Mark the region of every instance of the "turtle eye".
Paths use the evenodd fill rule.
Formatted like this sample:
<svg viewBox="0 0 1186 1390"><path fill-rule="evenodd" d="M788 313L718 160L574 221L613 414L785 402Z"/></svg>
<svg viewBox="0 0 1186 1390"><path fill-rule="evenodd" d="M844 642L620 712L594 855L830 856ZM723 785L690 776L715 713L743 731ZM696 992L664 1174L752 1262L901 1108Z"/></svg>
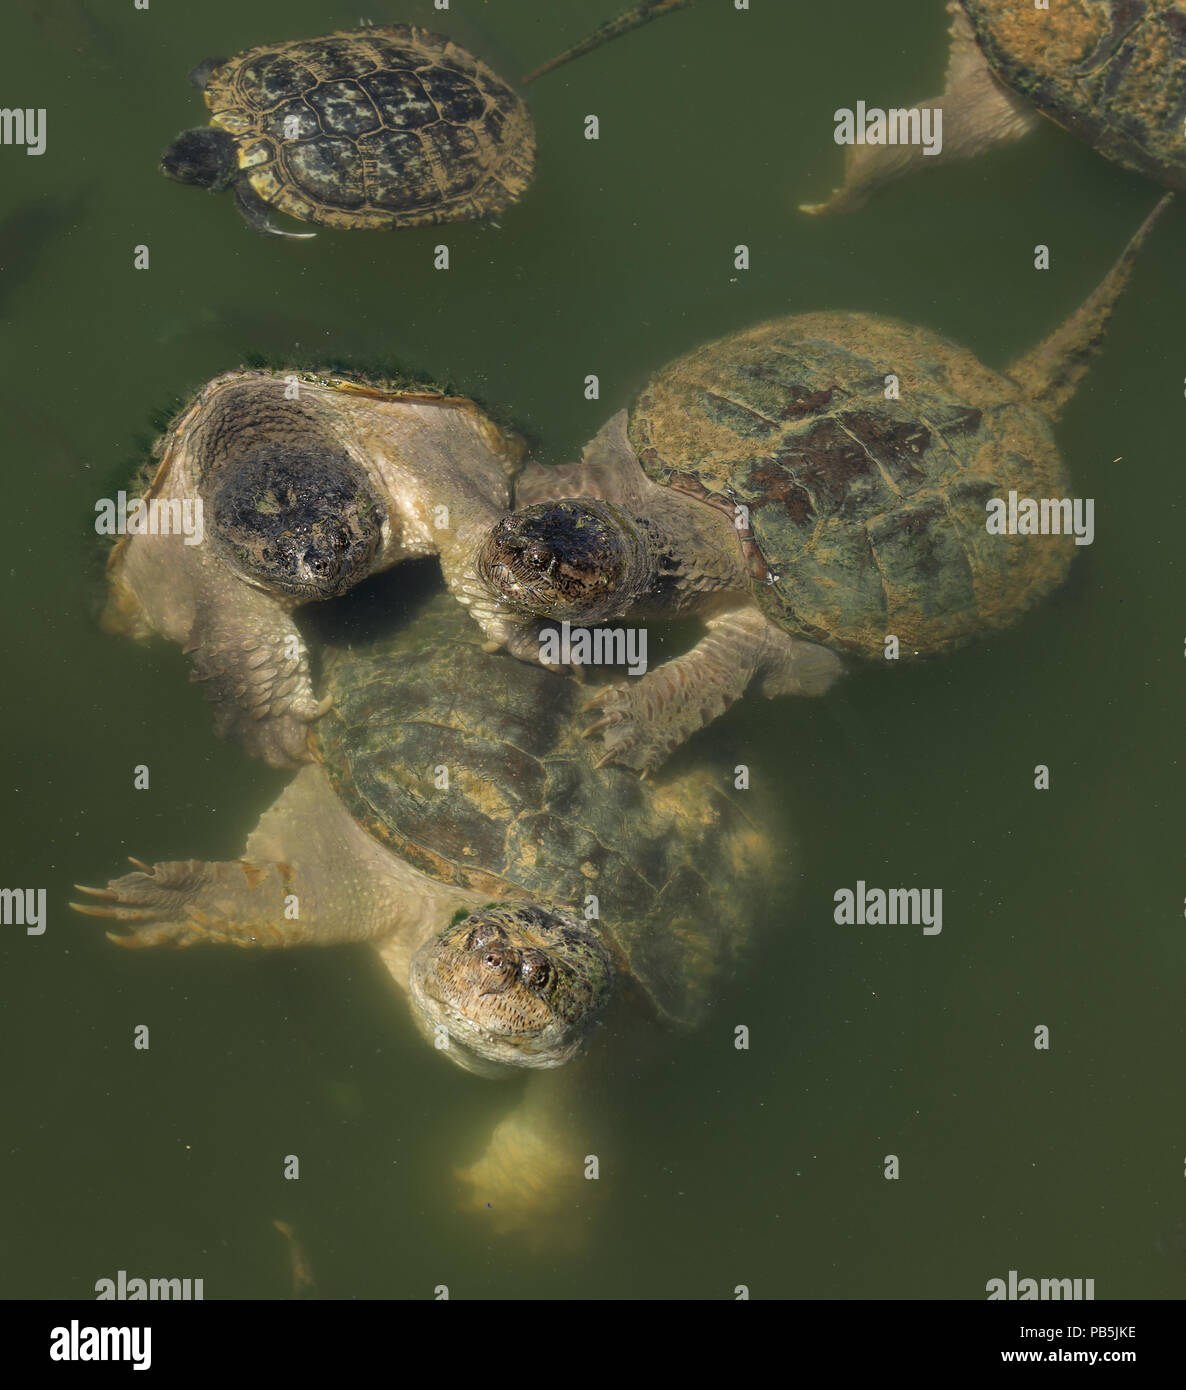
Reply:
<svg viewBox="0 0 1186 1390"><path fill-rule="evenodd" d="M527 550L526 557L529 564L538 569L547 567L551 561L551 554L544 546L534 545Z"/></svg>
<svg viewBox="0 0 1186 1390"><path fill-rule="evenodd" d="M520 976L525 986L537 993L548 985L552 977L550 962L539 952L530 952L525 955L520 967Z"/></svg>

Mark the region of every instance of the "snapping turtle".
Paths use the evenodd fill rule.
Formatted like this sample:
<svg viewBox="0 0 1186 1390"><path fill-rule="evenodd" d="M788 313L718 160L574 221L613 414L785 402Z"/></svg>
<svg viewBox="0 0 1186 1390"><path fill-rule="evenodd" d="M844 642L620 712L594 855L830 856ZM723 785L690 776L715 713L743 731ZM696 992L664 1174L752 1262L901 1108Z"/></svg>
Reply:
<svg viewBox="0 0 1186 1390"><path fill-rule="evenodd" d="M268 235L311 236L283 231L269 220L269 206L304 221L338 228L412 226L482 218L499 212L522 194L533 175L535 144L531 119L522 101L488 66L444 37L413 26L397 25L336 32L319 38L260 46L227 60L210 59L190 73L212 112L210 126L183 132L164 154L160 170L173 179L219 191L233 185L238 209L255 229Z"/></svg>
<svg viewBox="0 0 1186 1390"><path fill-rule="evenodd" d="M141 500L164 522L121 537L109 559L105 628L140 638L155 633L184 644L213 704L218 732L239 737L251 752L280 767L306 759L306 726L326 708L312 696L306 648L292 626L291 611L301 604L342 594L366 577L409 557L438 553L449 582L464 584L477 542L510 502L510 478L520 459L517 441L503 432L471 401L421 387L304 372L234 371L211 380L183 409L158 447L157 466ZM203 521L189 539L168 519L188 504Z"/></svg>
<svg viewBox="0 0 1186 1390"><path fill-rule="evenodd" d="M327 688L334 706L312 736L317 762L300 770L252 833L241 857L221 864L186 861L146 865L89 893L102 901L78 908L129 929L111 939L130 948L221 943L267 947L369 942L411 1002L421 1032L454 1062L481 1075L540 1073L469 1176L475 1202L503 1221L580 1187L584 1156L599 1145L571 1114L572 1092L546 1079L585 1050L615 995L623 1008L614 1029L649 1014L680 1026L702 1022L774 883L774 860L760 811L726 788L733 768L699 766L651 786L618 769L597 770L572 722L576 683L565 676L482 649L480 634L443 594L395 634L354 650L334 649L327 658ZM592 894L600 915L588 920Z"/></svg>
<svg viewBox="0 0 1186 1390"><path fill-rule="evenodd" d="M606 758L646 772L753 686L766 695L823 693L842 671L840 655L884 656L890 635L910 652L929 654L953 648L981 631L1005 627L1063 580L1075 545L1067 534L997 534L989 525L1010 492L1030 499L1062 499L1069 487L1050 424L1083 375L1139 248L1167 197L1144 223L1099 287L1061 328L999 375L970 353L929 331L865 314L811 313L767 323L700 348L659 372L628 413L614 415L573 467L526 472L515 488L522 509L500 520L479 551L476 570L499 604L527 630L540 618L584 624L619 617L699 613L709 632L692 651L637 679L605 686L591 703L602 715L587 732L605 734ZM531 503L535 486L558 501Z"/></svg>
<svg viewBox="0 0 1186 1390"><path fill-rule="evenodd" d="M1186 154L1182 129L1186 103L1186 6L1179 0L1061 0L1045 9L1023 0L952 0L948 67L943 94L914 105L942 109L942 149L930 156L921 144L854 144L847 147L844 184L824 203L802 205L807 212L846 211L859 207L875 189L912 169L978 154L996 143L1025 135L1043 114L1115 162L1175 190L1186 189Z"/></svg>

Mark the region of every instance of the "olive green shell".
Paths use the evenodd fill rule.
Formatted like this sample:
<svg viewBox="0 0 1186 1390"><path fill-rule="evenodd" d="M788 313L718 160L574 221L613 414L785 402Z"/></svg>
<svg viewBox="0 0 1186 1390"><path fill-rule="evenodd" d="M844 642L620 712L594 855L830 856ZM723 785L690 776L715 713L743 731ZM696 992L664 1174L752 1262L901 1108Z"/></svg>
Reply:
<svg viewBox="0 0 1186 1390"><path fill-rule="evenodd" d="M263 46L236 56L214 70L204 91L215 124L237 137L240 164L255 191L268 203L296 218L336 227L409 226L480 218L498 212L524 192L532 177L535 147L531 119L523 103L490 68L442 36L408 25L335 32L322 38ZM285 135L288 118L295 118L296 137Z"/></svg>
<svg viewBox="0 0 1186 1390"><path fill-rule="evenodd" d="M962 0L992 71L1006 86L1027 98L1048 117L1121 165L1175 189L1186 189L1186 144L1182 137L1186 114L1186 7L1176 0L1055 0L1048 10L1037 9L1027 0Z"/></svg>
<svg viewBox="0 0 1186 1390"><path fill-rule="evenodd" d="M528 900L585 912L587 894L598 897L599 916L628 974L638 981L661 1013L678 1022L695 1023L712 1001L712 986L737 952L772 885L771 846L740 796L727 790L733 765L675 774L653 784L619 768L594 768L594 749L574 723L583 688L570 678L500 653L483 652L481 631L454 600L441 595L396 634L328 658L326 689L334 708L316 725L316 748L343 803L374 838L436 880L476 890L494 900ZM448 787L436 785L447 768Z"/></svg>
<svg viewBox="0 0 1186 1390"><path fill-rule="evenodd" d="M756 602L782 628L841 651L882 656L887 634L914 652L938 652L959 644L980 630L1004 627L1063 580L1074 548L1071 537L989 535L985 502L1016 489L1021 497L1063 497L1069 491L1048 420L1026 401L1016 384L982 366L970 353L926 330L867 315L820 313L773 321L702 347L664 369L645 389L630 415L629 438L650 478L726 507L745 506L751 535L745 535Z"/></svg>

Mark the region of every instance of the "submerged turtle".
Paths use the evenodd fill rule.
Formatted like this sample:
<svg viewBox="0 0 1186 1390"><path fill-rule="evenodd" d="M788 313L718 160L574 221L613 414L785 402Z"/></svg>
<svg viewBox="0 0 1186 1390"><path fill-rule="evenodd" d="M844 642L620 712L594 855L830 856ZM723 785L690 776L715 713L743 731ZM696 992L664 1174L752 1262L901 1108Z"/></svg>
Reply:
<svg viewBox="0 0 1186 1390"><path fill-rule="evenodd" d="M591 702L602 714L588 732L604 731L607 758L646 771L753 685L765 695L823 693L842 670L839 654L882 656L891 635L909 652L928 654L951 649L981 631L1005 627L1064 579L1075 545L1069 534L996 534L988 525L1011 491L1030 499L1062 499L1069 487L1050 424L1083 375L1140 246L1167 197L1143 225L1099 287L1063 327L1000 374L982 366L971 353L924 329L864 314L812 313L762 324L701 348L662 370L629 411L613 416L575 466L526 473L515 488L521 507L494 526L475 564L509 630L514 617L528 631L538 618L589 624L620 616L702 615L709 632L694 649L639 679L609 685ZM535 487L559 501L529 504Z"/></svg>
<svg viewBox="0 0 1186 1390"><path fill-rule="evenodd" d="M397 25L331 33L320 38L261 46L226 60L210 59L190 73L212 112L210 125L180 134L162 158L161 171L180 181L218 191L234 185L237 206L253 228L270 235L312 236L282 231L268 217L270 206L303 221L339 228L413 226L493 216L523 194L533 175L535 144L531 118L521 100L488 66L444 37L414 26Z"/></svg>
<svg viewBox="0 0 1186 1390"><path fill-rule="evenodd" d="M1175 190L1186 190L1186 153L1182 131L1186 102L1186 7L1178 0L1062 0L1047 9L1016 0L954 0L946 6L953 17L946 83L941 95L915 105L942 109L942 149L929 156L920 143L849 145L843 185L825 203L802 205L809 212L849 210L860 206L874 189L917 167L975 155L997 143L1022 136L1037 124L1039 111L1113 161Z"/></svg>
<svg viewBox="0 0 1186 1390"><path fill-rule="evenodd" d="M603 1151L572 1114L571 1090L547 1079L585 1049L614 997L619 1001L614 1037L633 1015L691 1026L703 1020L773 885L774 861L762 814L726 788L733 769L699 766L650 786L617 769L597 770L573 725L574 680L487 650L456 604L441 595L398 633L357 650L334 650L326 662L333 707L312 738L318 762L299 771L253 832L241 857L221 864L186 861L145 865L91 893L103 902L78 908L129 929L111 939L130 947L185 946L206 942L268 947L368 942L411 1000L420 1031L454 1062L481 1075L539 1072L518 1110L502 1122L469 1179L476 1204L504 1220L582 1187L584 1154Z"/></svg>
<svg viewBox="0 0 1186 1390"><path fill-rule="evenodd" d="M305 647L292 625L291 611L302 603L341 595L366 577L412 556L439 554L445 574L454 584L468 574L474 550L494 519L510 505L510 478L520 459L518 444L468 399L434 394L427 388L304 372L232 371L211 381L184 407L158 448L157 467L109 560L105 628L143 639L154 632L184 644L213 704L218 732L238 736L252 753L280 767L306 759L306 725L325 709L313 696ZM197 523L187 537L182 526L184 508Z"/></svg>

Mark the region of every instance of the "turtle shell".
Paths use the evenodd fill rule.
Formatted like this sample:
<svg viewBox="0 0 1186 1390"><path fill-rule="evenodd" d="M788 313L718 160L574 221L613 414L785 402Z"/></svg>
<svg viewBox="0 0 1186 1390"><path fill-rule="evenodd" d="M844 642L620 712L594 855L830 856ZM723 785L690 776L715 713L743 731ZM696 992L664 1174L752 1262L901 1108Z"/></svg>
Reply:
<svg viewBox="0 0 1186 1390"><path fill-rule="evenodd" d="M786 630L838 650L880 656L891 633L914 652L938 652L958 645L979 631L1005 626L1064 579L1074 548L1072 536L989 535L985 502L1015 489L1021 497L1063 497L1068 486L1047 419L1029 404L1014 383L982 366L969 352L926 330L869 315L820 313L773 321L702 347L665 368L644 390L632 411L627 432L644 469L654 481L691 493L737 514L750 555L755 599L763 612Z"/></svg>
<svg viewBox="0 0 1186 1390"><path fill-rule="evenodd" d="M769 840L735 794L725 791L725 769L696 768L647 784L620 768L595 768L592 747L573 722L581 687L569 677L482 648L482 632L452 598L441 595L399 632L354 650L331 651L325 674L333 708L316 727L315 748L345 806L374 838L433 879L487 894L491 900L527 900L584 911L590 893L627 975L636 979L660 1013L681 1024L697 1022L713 999L712 986L730 964L770 888L773 871Z"/></svg>
<svg viewBox="0 0 1186 1390"><path fill-rule="evenodd" d="M204 90L213 123L237 138L240 166L256 192L268 203L295 218L336 227L410 226L479 218L496 213L517 198L531 181L535 150L532 123L524 104L490 68L444 37L416 27L401 25L338 32L316 39L263 46L238 55L213 71Z"/></svg>
<svg viewBox="0 0 1186 1390"><path fill-rule="evenodd" d="M1061 0L1047 11L1015 0L962 0L981 48L997 77L1061 126L1123 166L1175 189L1186 189L1186 152L1182 133L1186 110L1186 7L1177 0Z"/></svg>

